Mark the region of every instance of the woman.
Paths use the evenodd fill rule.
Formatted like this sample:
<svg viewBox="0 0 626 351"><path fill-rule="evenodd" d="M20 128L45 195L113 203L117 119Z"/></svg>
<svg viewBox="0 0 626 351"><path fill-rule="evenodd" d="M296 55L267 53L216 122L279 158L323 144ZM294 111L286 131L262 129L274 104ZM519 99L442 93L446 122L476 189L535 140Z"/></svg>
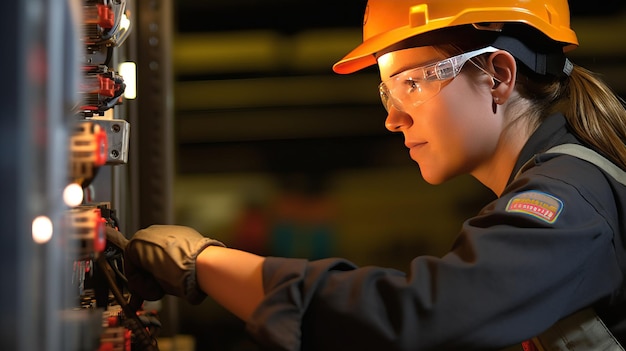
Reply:
<svg viewBox="0 0 626 351"><path fill-rule="evenodd" d="M207 294L246 322L248 330L260 343L279 350L487 350L519 345L532 350L543 341L528 341L551 327L554 323L582 310L596 312L613 335L624 342L626 317L623 279L626 259L621 233L626 233L624 211L626 188L615 179L626 166L626 113L620 100L593 74L571 63L564 54L578 45L576 35L570 28L567 0L520 1L516 0L370 0L364 17L364 42L334 66L336 73L351 73L377 63L381 74L380 95L387 111L386 128L403 134L412 159L417 162L425 180L436 185L462 174L471 174L499 197L465 222L451 251L443 257L416 257L408 272L378 267L357 267L344 259L307 260L259 256L225 247L185 226L154 226L137 232L126 247L126 266L130 290L147 299L159 299L166 292L199 304ZM578 144L595 151L614 164L609 172L579 157L546 151L560 144Z"/></svg>

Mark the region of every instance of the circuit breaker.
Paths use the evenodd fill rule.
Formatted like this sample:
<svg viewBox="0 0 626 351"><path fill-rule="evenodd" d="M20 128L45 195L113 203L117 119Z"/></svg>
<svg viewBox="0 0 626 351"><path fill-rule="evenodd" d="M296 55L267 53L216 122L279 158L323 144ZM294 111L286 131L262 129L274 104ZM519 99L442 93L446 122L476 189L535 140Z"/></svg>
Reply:
<svg viewBox="0 0 626 351"><path fill-rule="evenodd" d="M75 192L76 199L65 199L69 209L64 213L65 236L71 257L72 275L71 285L75 296L75 305L71 308L70 321L82 321L68 326L77 332L71 348L78 350L92 351L119 351L158 350L156 339L161 324L157 312L143 310L142 301L130 296L125 285L123 249L109 242L106 234L107 230L120 231L120 217L112 201L102 201L95 194L115 185L111 178L107 182L96 184L99 177L109 177L108 168L128 165L131 126L120 106L125 104L129 85L134 86L135 76L124 76L124 72L120 72L117 51L124 49L124 45L132 30L133 21L128 0L83 0L82 6L81 69L82 74L78 91L80 103L70 127L67 181L68 185L81 190Z"/></svg>
<svg viewBox="0 0 626 351"><path fill-rule="evenodd" d="M2 226L0 245L0 350L63 351L156 350L155 338L164 327L158 312L143 309L145 305L126 290L122 251L107 239L107 230L118 228L127 235L157 220L166 224L171 218L166 199L171 165L168 139L160 138L158 134L169 135L169 109L164 107L171 83L162 79L170 74L168 59L172 0L30 0L5 2L0 13L0 27L5 35L1 44L0 65L3 69L3 85L0 138L3 155L0 159L0 222ZM145 196L146 185L160 190ZM156 89L141 89L137 84ZM145 140L159 140L154 145ZM140 159L142 152L150 156Z"/></svg>

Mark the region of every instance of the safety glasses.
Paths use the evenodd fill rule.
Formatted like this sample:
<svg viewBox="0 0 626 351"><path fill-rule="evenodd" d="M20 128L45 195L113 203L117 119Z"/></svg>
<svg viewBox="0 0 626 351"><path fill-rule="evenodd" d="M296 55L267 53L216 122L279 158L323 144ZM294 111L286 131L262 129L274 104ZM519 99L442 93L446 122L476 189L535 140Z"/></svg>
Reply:
<svg viewBox="0 0 626 351"><path fill-rule="evenodd" d="M490 46L484 48L468 52L439 61L429 65L410 69L399 73L380 83L379 90L381 100L387 112L393 107L398 110L406 113L408 108L417 106L425 102L439 93L441 89L443 82L454 78L459 74L463 66L468 60L485 53L492 53L499 50ZM479 69L493 77L494 76L477 65Z"/></svg>

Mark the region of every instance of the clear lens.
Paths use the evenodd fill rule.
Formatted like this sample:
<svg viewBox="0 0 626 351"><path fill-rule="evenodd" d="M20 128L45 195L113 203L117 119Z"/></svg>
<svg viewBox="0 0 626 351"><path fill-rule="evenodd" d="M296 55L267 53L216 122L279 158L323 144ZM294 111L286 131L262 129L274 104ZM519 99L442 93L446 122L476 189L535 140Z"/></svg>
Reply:
<svg viewBox="0 0 626 351"><path fill-rule="evenodd" d="M440 92L443 81L455 78L460 72L464 64L472 58L485 53L498 51L493 46L484 48L448 58L430 65L411 69L401 72L394 76L382 82L379 86L379 92L383 105L388 113L392 106L402 112L407 112L407 108L411 106L414 107L420 105Z"/></svg>
<svg viewBox="0 0 626 351"><path fill-rule="evenodd" d="M388 113L391 106L389 106L390 103L389 92L385 84L381 83L379 86L379 93L383 106Z"/></svg>
<svg viewBox="0 0 626 351"><path fill-rule="evenodd" d="M441 88L443 80L417 80L410 78L398 77L394 77L392 81L387 81L380 84L379 89L381 100L387 112L393 107L400 111L405 112L410 105L417 106L438 94ZM390 89L388 84L394 88Z"/></svg>

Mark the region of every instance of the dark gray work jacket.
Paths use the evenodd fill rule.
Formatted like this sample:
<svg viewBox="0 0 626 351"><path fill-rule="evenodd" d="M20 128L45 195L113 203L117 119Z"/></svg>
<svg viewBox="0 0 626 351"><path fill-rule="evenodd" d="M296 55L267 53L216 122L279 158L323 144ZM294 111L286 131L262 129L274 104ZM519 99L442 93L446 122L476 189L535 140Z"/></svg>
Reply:
<svg viewBox="0 0 626 351"><path fill-rule="evenodd" d="M524 146L509 183L501 197L485 206L476 216L465 221L451 250L442 257L420 256L413 259L407 272L372 266L358 267L345 259L333 258L311 261L300 259L269 257L263 266L263 280L266 297L247 326L252 336L269 350L386 350L495 350L519 343L540 334L560 319L586 307L593 306L616 337L624 344L626 316L623 278L626 271L626 256L621 233L626 233L624 220L626 189L593 164L569 155L538 155L552 146L567 143L581 143L568 129L563 115L553 115L542 124ZM534 158L536 164L513 180L515 175L525 162Z"/></svg>

